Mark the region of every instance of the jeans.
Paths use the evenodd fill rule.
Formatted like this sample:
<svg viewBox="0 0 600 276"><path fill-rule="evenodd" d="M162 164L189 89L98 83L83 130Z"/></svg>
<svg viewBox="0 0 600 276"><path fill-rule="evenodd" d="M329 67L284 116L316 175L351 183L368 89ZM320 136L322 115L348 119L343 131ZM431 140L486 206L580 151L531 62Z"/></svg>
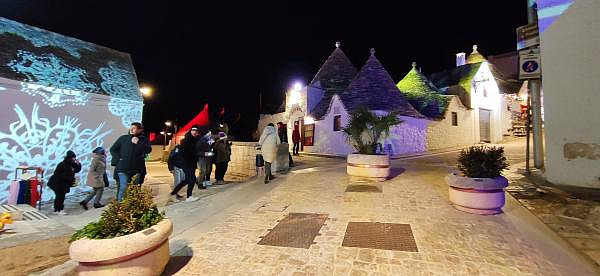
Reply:
<svg viewBox="0 0 600 276"><path fill-rule="evenodd" d="M216 168L215 173L215 177L217 181L223 181L228 167L228 162L222 162L214 164Z"/></svg>
<svg viewBox="0 0 600 276"><path fill-rule="evenodd" d="M191 197L196 180L195 174L195 170L191 169L184 168L183 170L185 174L185 180L176 185L171 193L171 195L176 195L186 184L187 186L187 197Z"/></svg>
<svg viewBox="0 0 600 276"><path fill-rule="evenodd" d="M210 179L210 173L208 167L210 164L210 158L208 157L201 157L203 156L199 157L197 165L198 165L199 173L198 177L197 178L198 185L199 185L204 181L206 180L206 176L208 172L209 177Z"/></svg>
<svg viewBox="0 0 600 276"><path fill-rule="evenodd" d="M172 187L175 187L180 183L184 181L185 181L185 173L183 169L178 167L174 167L173 173L174 179L174 186Z"/></svg>
<svg viewBox="0 0 600 276"><path fill-rule="evenodd" d="M299 151L299 142L295 142L294 144L293 142L293 153L294 155L298 155Z"/></svg>
<svg viewBox="0 0 600 276"><path fill-rule="evenodd" d="M270 162L266 162L266 161L264 162L265 166L265 181L271 180L272 179L271 164Z"/></svg>
<svg viewBox="0 0 600 276"><path fill-rule="evenodd" d="M55 191L56 196L54 200L54 210L55 212L62 211L64 208L65 195L66 193L62 191Z"/></svg>
<svg viewBox="0 0 600 276"><path fill-rule="evenodd" d="M93 188L93 191L83 200L84 204L87 204L95 195L94 204L95 206L100 205L100 201L103 193L104 187L96 187L98 188Z"/></svg>
<svg viewBox="0 0 600 276"><path fill-rule="evenodd" d="M130 175L124 172L119 172L117 173L118 177L119 186L118 188L117 199L120 203L124 197L125 194L128 186L131 179ZM141 177L141 173L137 173L134 175L137 175L137 179L135 184L138 184Z"/></svg>

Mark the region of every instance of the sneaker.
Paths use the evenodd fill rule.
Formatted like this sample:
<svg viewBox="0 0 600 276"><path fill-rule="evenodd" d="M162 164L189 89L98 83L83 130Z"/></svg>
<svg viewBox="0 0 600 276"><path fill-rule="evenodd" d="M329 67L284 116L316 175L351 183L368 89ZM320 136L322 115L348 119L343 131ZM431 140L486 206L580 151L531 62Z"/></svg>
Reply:
<svg viewBox="0 0 600 276"><path fill-rule="evenodd" d="M191 196L189 197L184 201L189 202L193 202L198 200L200 198L193 197L195 196Z"/></svg>
<svg viewBox="0 0 600 276"><path fill-rule="evenodd" d="M88 207L86 202L85 201L81 201L79 204L83 207L84 210L88 210Z"/></svg>
<svg viewBox="0 0 600 276"><path fill-rule="evenodd" d="M212 186L212 182L208 181L204 181L203 183L204 187L207 187Z"/></svg>
<svg viewBox="0 0 600 276"><path fill-rule="evenodd" d="M266 178L264 181L264 184L268 184L269 182L268 178L267 180Z"/></svg>
<svg viewBox="0 0 600 276"><path fill-rule="evenodd" d="M100 204L94 204L94 206L92 207L97 208L102 208L106 205Z"/></svg>
<svg viewBox="0 0 600 276"><path fill-rule="evenodd" d="M176 193L175 197L177 201L181 201L184 200L184 197L177 194Z"/></svg>
<svg viewBox="0 0 600 276"><path fill-rule="evenodd" d="M64 216L67 215L67 212L63 210L62 210L58 212L58 215Z"/></svg>

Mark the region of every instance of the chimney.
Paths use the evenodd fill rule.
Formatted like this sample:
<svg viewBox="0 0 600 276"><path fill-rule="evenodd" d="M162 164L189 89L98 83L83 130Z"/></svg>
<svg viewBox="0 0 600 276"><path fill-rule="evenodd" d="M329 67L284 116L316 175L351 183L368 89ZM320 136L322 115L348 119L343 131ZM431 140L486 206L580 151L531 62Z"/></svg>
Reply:
<svg viewBox="0 0 600 276"><path fill-rule="evenodd" d="M463 52L461 52L456 54L456 66L458 67L466 64L466 54Z"/></svg>

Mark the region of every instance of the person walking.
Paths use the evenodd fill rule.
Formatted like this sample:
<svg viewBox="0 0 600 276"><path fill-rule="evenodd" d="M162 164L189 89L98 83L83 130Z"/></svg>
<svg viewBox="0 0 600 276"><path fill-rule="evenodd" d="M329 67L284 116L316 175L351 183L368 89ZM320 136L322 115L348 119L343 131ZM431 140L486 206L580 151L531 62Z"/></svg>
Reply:
<svg viewBox="0 0 600 276"><path fill-rule="evenodd" d="M294 123L294 128L292 133L293 149L293 155L298 156L299 154L300 140L300 136L299 125L296 121L296 123Z"/></svg>
<svg viewBox="0 0 600 276"><path fill-rule="evenodd" d="M203 136L199 138L196 144L196 151L198 158L198 163L199 175L197 179L197 184L199 188L204 189L211 185L210 180L210 176L212 168L212 160L214 153L211 147L211 140L212 132L208 130Z"/></svg>
<svg viewBox="0 0 600 276"><path fill-rule="evenodd" d="M121 202L124 197L126 191L129 183L134 176L136 176L136 184L140 184L142 180L141 179L146 172L145 161L145 155L150 153L152 150L150 142L143 134L143 128L142 124L138 122L132 123L128 134L120 136L111 147L110 151L112 158L111 165L115 167L115 173L117 174L118 186L117 200Z"/></svg>
<svg viewBox="0 0 600 276"><path fill-rule="evenodd" d="M194 125L190 130L185 136L182 142L181 151L182 156L184 161L183 168L185 176L185 180L181 182L175 187L171 193L171 195L175 196L177 200L183 199L177 194L183 187L187 185L187 197L186 202L190 202L198 200L198 198L192 196L194 186L196 181L195 172L198 160L198 156L196 152L196 145L199 138L200 132L199 127Z"/></svg>
<svg viewBox="0 0 600 276"><path fill-rule="evenodd" d="M226 132L220 132L218 140L213 144L213 146L215 153L215 164L216 168L215 172L216 184L219 185L225 184L224 177L226 173L228 166L228 162L230 161L231 149L231 142L227 138Z"/></svg>
<svg viewBox="0 0 600 276"><path fill-rule="evenodd" d="M259 146L260 146L265 165L265 178L264 183L267 184L274 178L271 171L271 166L272 162L276 159L277 149L278 145L282 143L275 129L274 124L270 123L264 128L262 135L259 140Z"/></svg>
<svg viewBox="0 0 600 276"><path fill-rule="evenodd" d="M64 210L64 205L65 195L70 192L70 188L76 184L75 174L81 172L81 163L76 159L76 155L72 150L68 150L63 161L58 164L49 180L48 185L55 193L54 206L54 212L60 215L68 215Z"/></svg>
<svg viewBox="0 0 600 276"><path fill-rule="evenodd" d="M288 162L289 167L293 167L293 160L291 154L290 152L289 154L289 145L287 131L287 127L282 122L278 122L277 125L278 136L279 136L281 143L285 143L288 144L288 152L289 164Z"/></svg>
<svg viewBox="0 0 600 276"><path fill-rule="evenodd" d="M104 187L108 187L108 178L106 172L106 156L105 149L101 147L97 147L97 148L93 150L93 158L91 162L87 177L87 185L93 188L93 191L89 193L87 197L83 201L79 202L83 209L88 210L88 206L87 205L90 200L95 197L93 207L96 208L101 208L105 206L100 203L104 189Z"/></svg>
<svg viewBox="0 0 600 276"><path fill-rule="evenodd" d="M174 183L173 187L177 186L181 183L185 181L185 173L183 168L186 166L185 160L181 152L181 145L176 145L169 155L168 161L167 163L169 171L173 174L174 178Z"/></svg>

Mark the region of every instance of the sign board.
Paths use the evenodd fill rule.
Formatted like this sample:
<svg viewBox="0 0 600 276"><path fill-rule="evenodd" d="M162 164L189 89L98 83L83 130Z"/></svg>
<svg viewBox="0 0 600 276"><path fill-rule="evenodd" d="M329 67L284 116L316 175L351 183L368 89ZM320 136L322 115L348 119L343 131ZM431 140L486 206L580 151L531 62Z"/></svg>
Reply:
<svg viewBox="0 0 600 276"><path fill-rule="evenodd" d="M541 72L540 53L539 48L535 48L525 49L519 52L519 79L523 80L524 79L539 79L541 76Z"/></svg>
<svg viewBox="0 0 600 276"><path fill-rule="evenodd" d="M539 45L540 43L538 24L536 23L533 23L519 27L516 29L517 35L517 51L522 49Z"/></svg>

